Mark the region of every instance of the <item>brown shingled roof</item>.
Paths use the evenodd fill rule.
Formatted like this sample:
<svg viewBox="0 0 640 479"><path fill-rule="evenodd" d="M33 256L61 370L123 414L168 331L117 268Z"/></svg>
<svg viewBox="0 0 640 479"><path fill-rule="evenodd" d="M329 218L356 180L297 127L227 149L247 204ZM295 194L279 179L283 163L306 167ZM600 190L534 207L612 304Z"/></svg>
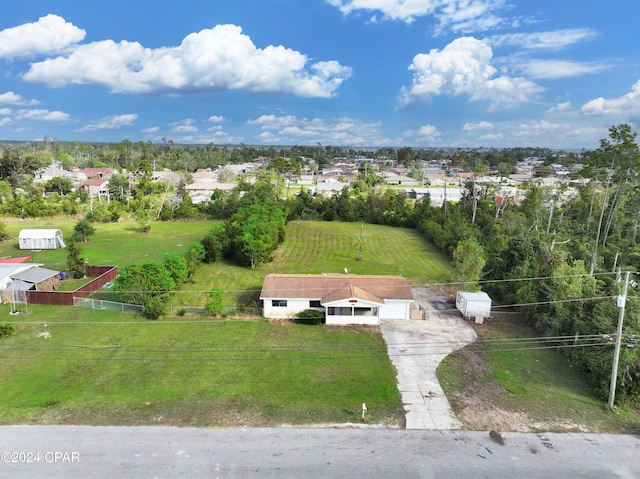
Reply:
<svg viewBox="0 0 640 479"><path fill-rule="evenodd" d="M331 302L354 297L364 300L382 304L385 299L412 300L411 283L408 279L398 276L335 274L308 275L300 274L270 274L265 277L260 299L273 298L301 298L322 300L324 302Z"/></svg>
<svg viewBox="0 0 640 479"><path fill-rule="evenodd" d="M322 303L332 303L334 302L352 298L357 298L368 302L380 304L384 304L384 300L376 295L351 284L350 284L327 295L322 298Z"/></svg>

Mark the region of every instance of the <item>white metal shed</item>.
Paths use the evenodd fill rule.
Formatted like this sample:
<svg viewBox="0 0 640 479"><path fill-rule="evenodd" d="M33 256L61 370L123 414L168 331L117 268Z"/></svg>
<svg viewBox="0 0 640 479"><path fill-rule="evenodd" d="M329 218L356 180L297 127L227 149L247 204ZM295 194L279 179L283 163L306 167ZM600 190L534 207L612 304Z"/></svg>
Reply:
<svg viewBox="0 0 640 479"><path fill-rule="evenodd" d="M19 248L22 249L38 250L45 249L56 249L66 247L61 230L57 229L22 229L19 234Z"/></svg>
<svg viewBox="0 0 640 479"><path fill-rule="evenodd" d="M465 318L486 318L490 316L491 310L491 305L492 301L488 294L484 292L470 292L458 291L456 297L456 307L462 314Z"/></svg>

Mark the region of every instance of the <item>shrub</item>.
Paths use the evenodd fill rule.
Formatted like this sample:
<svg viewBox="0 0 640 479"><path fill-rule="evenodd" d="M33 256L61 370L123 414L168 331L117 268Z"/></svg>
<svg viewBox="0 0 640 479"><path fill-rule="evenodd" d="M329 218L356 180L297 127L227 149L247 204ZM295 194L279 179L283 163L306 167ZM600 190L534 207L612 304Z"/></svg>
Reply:
<svg viewBox="0 0 640 479"><path fill-rule="evenodd" d="M149 300L144 304L142 313L145 318L153 320L156 320L167 313L169 307L169 303L166 297L160 296L155 296Z"/></svg>
<svg viewBox="0 0 640 479"><path fill-rule="evenodd" d="M298 313L298 317L295 319L299 322L302 322L306 324L320 324L324 322L325 316L324 312L319 311L311 309L307 309Z"/></svg>
<svg viewBox="0 0 640 479"><path fill-rule="evenodd" d="M12 324L6 323L0 323L0 338L7 337L11 336L15 334L15 328Z"/></svg>
<svg viewBox="0 0 640 479"><path fill-rule="evenodd" d="M223 314L224 310L224 290L217 288L215 288L208 292L208 294L210 301L206 303L205 308L205 313L209 315L215 316L219 316Z"/></svg>

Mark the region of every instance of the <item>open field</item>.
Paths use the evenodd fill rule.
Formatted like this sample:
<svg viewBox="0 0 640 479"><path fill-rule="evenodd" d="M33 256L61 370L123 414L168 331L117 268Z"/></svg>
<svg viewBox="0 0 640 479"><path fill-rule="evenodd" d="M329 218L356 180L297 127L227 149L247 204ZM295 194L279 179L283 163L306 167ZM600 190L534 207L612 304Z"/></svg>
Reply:
<svg viewBox="0 0 640 479"><path fill-rule="evenodd" d="M185 252L191 243L200 239L212 228L212 222L201 221L195 222L154 222L149 233L140 234L134 221L124 221L117 223L93 223L97 233L90 237L89 242L82 244L84 251L82 256L88 259L91 265L115 265L120 266L145 261L159 261L166 253L176 251ZM0 243L0 256L21 256L32 255L34 262L42 263L48 268L64 270L66 262L66 249L33 251L19 249L17 240L20 230L24 228L55 228L61 230L66 242L71 238L77 219L67 219L19 221L4 219L8 233L13 239Z"/></svg>
<svg viewBox="0 0 640 479"><path fill-rule="evenodd" d="M56 307L29 306L26 314L9 317L7 305L1 305L0 317L16 321L17 335L0 340L0 396L4 399L0 412L0 424L11 424L169 425L209 427L361 422L361 403L366 402L369 410L366 421L399 426L404 418L394 372L380 333L354 330L332 330L322 326L295 325L290 323L272 324L266 321L148 321L136 316L66 307L64 316Z"/></svg>
<svg viewBox="0 0 640 479"><path fill-rule="evenodd" d="M620 408L615 414L608 409L606 401L594 395L589 385L564 357L556 349L536 349L522 350L523 346L501 341L490 343L482 342L516 338L529 338L539 336L524 323L491 322L475 326L479 341L447 357L439 366L438 375L441 384L459 418L467 428L474 430L519 431L556 431L625 432L640 431L640 414Z"/></svg>
<svg viewBox="0 0 640 479"><path fill-rule="evenodd" d="M176 304L192 305L203 305L206 299L202 292L215 288L221 288L227 291L227 305L257 301L265 275L272 273L307 273L311 274L332 273L343 273L345 268L355 274L402 275L419 283L439 282L447 280L449 259L412 229L365 224L362 230L362 259L358 260L360 244L361 223L294 221L288 224L286 241L278 250L273 261L253 269L233 265L225 262L201 267L194 277L195 284L186 286L183 290L196 289L201 292L177 293L174 300Z"/></svg>
<svg viewBox="0 0 640 479"><path fill-rule="evenodd" d="M214 288L225 289L227 307L257 301L264 278L269 273L343 273L345 268L355 274L402 275L419 283L438 282L447 280L449 259L412 229L365 224L362 228L360 223L293 221L288 224L286 241L276 253L273 261L253 269L224 261L210 265L202 265L191 282L174 295L173 304L184 306L203 306L207 300L206 292ZM134 221L94 225L97 232L83 245L84 255L92 265L114 265L121 266L144 261L160 261L167 252L186 250L192 242L199 240L215 225L213 221L181 222L153 222L150 233L140 234ZM19 221L6 223L8 232L14 239L0 243L0 256L32 255L34 261L53 269L65 270L66 254L65 249L34 251L18 249L17 237L22 228L60 228L65 238L71 237L76 220L49 220L45 221ZM114 292L98 293L101 299L118 300ZM361 233L362 231L362 259L358 260Z"/></svg>
<svg viewBox="0 0 640 479"><path fill-rule="evenodd" d="M366 402L369 410L365 421L395 426L403 424L403 411L393 368L379 331L330 329L324 327L262 321L201 321L185 318L152 322L133 315L80 309L28 305L26 314L9 317L7 305L1 305L0 317L16 322L17 334L0 342L3 366L0 370L0 394L9 406L0 410L0 423L67 424L161 424L210 427L225 426L361 422L361 403ZM340 272L345 268L361 274L404 274L419 281L445 278L447 260L412 230L366 225L363 230L363 259L358 261L360 224L292 222L288 228L288 238L273 262L253 270L223 263L201 266L196 282L186 287L203 291L215 286L227 288L231 301L256 298L265 274L272 272ZM90 263L123 265L145 260L160 260L166 251L183 250L213 227L211 222L153 223L150 234L137 234L134 223L98 224L96 233L84 247ZM20 251L14 239L0 245L0 256L32 254L35 260L53 268L65 266L65 251ZM8 223L8 232L16 238L21 227L60 228L68 238L76 220ZM196 299L200 293L183 293Z"/></svg>

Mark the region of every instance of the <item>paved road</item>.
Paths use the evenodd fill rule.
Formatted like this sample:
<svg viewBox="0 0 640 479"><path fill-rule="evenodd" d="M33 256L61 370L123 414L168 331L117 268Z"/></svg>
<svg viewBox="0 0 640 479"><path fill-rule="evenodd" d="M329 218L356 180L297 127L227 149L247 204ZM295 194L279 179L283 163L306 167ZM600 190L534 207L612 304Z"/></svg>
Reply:
<svg viewBox="0 0 640 479"><path fill-rule="evenodd" d="M532 434L512 433L491 437L487 432L443 431L412 431L397 429L229 429L211 430L158 427L124 428L108 427L6 426L0 428L0 478L96 479L109 478L214 478L225 479L278 478L375 478L536 479L630 479L640 477L640 437L628 435L561 434ZM39 462L7 462L4 452L39 454Z"/></svg>
<svg viewBox="0 0 640 479"><path fill-rule="evenodd" d="M456 313L437 310L433 305L433 301L446 301L447 297L423 288L417 288L413 290L415 300L427 311L426 320L413 320L383 321L379 327L387 344L390 357L397 371L398 386L406 412L406 429L460 429L462 425L453 412L436 376L436 367L450 353L474 341L477 337L473 328Z"/></svg>

